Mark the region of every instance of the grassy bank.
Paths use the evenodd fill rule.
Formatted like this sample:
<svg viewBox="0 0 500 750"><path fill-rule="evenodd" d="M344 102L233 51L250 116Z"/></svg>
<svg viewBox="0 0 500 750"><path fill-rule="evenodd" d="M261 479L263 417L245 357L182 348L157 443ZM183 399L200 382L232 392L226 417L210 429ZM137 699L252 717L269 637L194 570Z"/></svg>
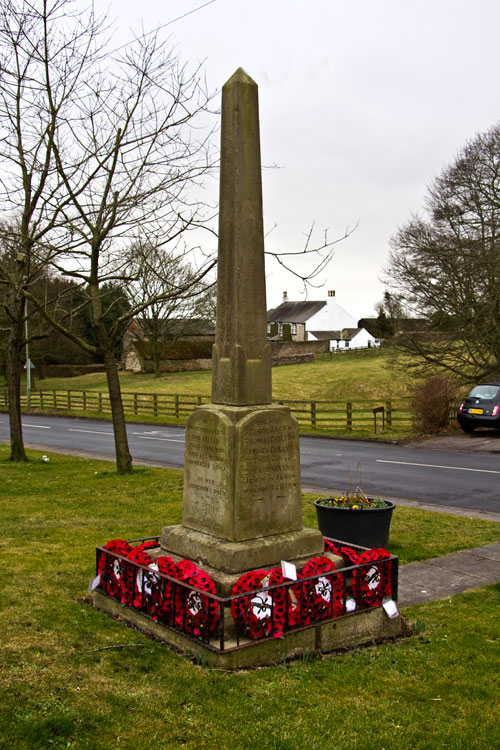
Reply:
<svg viewBox="0 0 500 750"><path fill-rule="evenodd" d="M414 638L325 658L230 674L199 668L167 649L90 608L83 600L95 567L94 546L113 537L135 538L157 534L163 525L180 521L182 472L138 467L132 476L119 477L111 464L46 453L50 460L43 463L40 453L30 453L30 464L10 465L6 447L0 446L0 515L2 530L3 587L0 620L2 655L0 662L0 748L133 748L137 750L242 750L252 746L265 750L348 750L366 748L485 748L499 745L498 608L500 604L500 588L495 586L406 611L409 618L426 622L425 632ZM399 508L395 510L390 548L404 563L500 539L498 524ZM304 522L315 526L312 496L304 496Z"/></svg>
<svg viewBox="0 0 500 750"><path fill-rule="evenodd" d="M339 356L330 360L304 364L276 367L272 369L273 399L324 400L358 400L408 396L408 380L400 374L396 374L388 368L388 355L350 358ZM212 371L198 372L164 374L158 378L148 375L120 373L122 391L146 393L178 393L210 396ZM48 378L37 381L37 387L46 389L107 390L105 373L94 373L72 378Z"/></svg>

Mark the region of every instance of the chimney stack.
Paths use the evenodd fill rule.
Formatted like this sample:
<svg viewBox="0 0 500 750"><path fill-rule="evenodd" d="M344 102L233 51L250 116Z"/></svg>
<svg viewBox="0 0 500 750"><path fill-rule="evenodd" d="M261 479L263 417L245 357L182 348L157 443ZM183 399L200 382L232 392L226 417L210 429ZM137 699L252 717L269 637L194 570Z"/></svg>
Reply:
<svg viewBox="0 0 500 750"><path fill-rule="evenodd" d="M285 291L284 290L283 295L282 303L284 303L288 302L288 298L287 291Z"/></svg>
<svg viewBox="0 0 500 750"><path fill-rule="evenodd" d="M328 293L328 297L335 297L335 290L329 290Z"/></svg>

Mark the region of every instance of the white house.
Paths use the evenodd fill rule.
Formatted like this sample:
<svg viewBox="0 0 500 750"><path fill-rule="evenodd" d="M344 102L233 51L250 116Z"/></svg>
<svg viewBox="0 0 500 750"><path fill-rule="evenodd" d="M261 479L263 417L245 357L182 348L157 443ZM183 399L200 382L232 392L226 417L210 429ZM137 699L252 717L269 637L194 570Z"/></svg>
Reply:
<svg viewBox="0 0 500 750"><path fill-rule="evenodd" d="M290 325L292 340L299 341L330 340L330 348L359 348L376 346L380 343L366 329L358 327L356 319L341 307L336 300L335 291L328 291L327 301L290 301L285 291L282 304L276 308L268 311L268 332L271 333L277 327L277 335L282 336L284 323Z"/></svg>

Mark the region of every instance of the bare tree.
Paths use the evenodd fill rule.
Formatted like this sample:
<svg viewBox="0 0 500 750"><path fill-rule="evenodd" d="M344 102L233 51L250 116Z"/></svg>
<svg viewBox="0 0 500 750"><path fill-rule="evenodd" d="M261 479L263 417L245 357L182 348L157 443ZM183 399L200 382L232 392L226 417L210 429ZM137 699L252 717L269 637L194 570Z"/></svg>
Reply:
<svg viewBox="0 0 500 750"><path fill-rule="evenodd" d="M134 318L134 325L129 328L131 344L153 361L153 370L155 378L160 376L160 364L171 344L181 338L195 334L199 321L203 318L215 321L215 308L213 304L214 283L198 279L199 275L181 254L170 255L151 247L146 243L136 243L131 250L132 261L137 267L136 279L129 289L130 298L137 305L144 305L144 309Z"/></svg>
<svg viewBox="0 0 500 750"><path fill-rule="evenodd" d="M336 245L349 237L357 229L357 224L353 227L347 227L342 235L333 240L328 239L328 229L324 229L320 241L315 241L315 223L313 222L310 228L305 234L305 240L303 246L297 250L266 250L266 257L275 260L281 268L292 275L301 282L302 290L306 295L310 287L319 287L323 285L323 273L333 259ZM276 227L276 225L267 233L268 237Z"/></svg>
<svg viewBox="0 0 500 750"><path fill-rule="evenodd" d="M77 16L69 0L44 0L31 4L23 0L2 0L0 40L9 63L3 85L0 117L8 135L3 139L4 161L10 159L11 171L4 183L4 194L10 193L10 206L19 212L31 198L40 213L35 218L33 206L21 219L20 244L24 259L35 255L80 285L84 304L89 304L97 343L94 347L56 319L24 283L20 291L54 327L87 351L101 357L105 364L111 403L118 472L131 470L114 346L128 314L107 323L108 306L115 304L107 290L117 285L126 286L135 278L124 261L126 246L145 233L156 248L177 246L182 235L200 225L200 205L193 199L192 186L210 167L205 130L195 131L192 124L208 107L209 97L198 69L191 74L156 34L146 35L113 54L105 55L104 26L89 13ZM194 279L202 277L212 263L201 256ZM129 315L137 314L144 307L136 305ZM32 188L34 175L39 182Z"/></svg>
<svg viewBox="0 0 500 750"><path fill-rule="evenodd" d="M430 325L426 333L408 333L399 337L398 348L410 356L406 364L421 373L435 372L436 368L446 371L464 382L500 376L500 124L488 132L478 135L463 148L452 165L447 167L431 186L425 204L426 218L415 216L394 235L387 273L387 284L403 301L407 312L425 317Z"/></svg>
<svg viewBox="0 0 500 750"><path fill-rule="evenodd" d="M5 309L10 325L7 353L6 373L9 395L9 415L11 438L11 460L26 460L22 437L20 399L21 350L25 343L26 297L54 250L47 245L48 238L60 235L59 222L65 201L60 189L63 184L54 166L53 148L58 119L65 116L72 99L79 96L88 61L93 55L93 42L100 24L91 14L74 14L71 28L61 28L66 3L60 0L32 4L23 0L1 0L0 5L0 171L0 239L3 249L0 261L0 282L5 290ZM50 68L52 104L48 106L46 94L46 80Z"/></svg>
<svg viewBox="0 0 500 750"><path fill-rule="evenodd" d="M207 125L210 98L198 67L191 73L157 33L146 34L116 52L107 52L104 23L90 12L76 13L72 0L0 0L0 52L4 66L0 83L0 159L4 172L0 183L6 220L20 222L15 241L19 248L19 284L6 267L0 270L0 279L15 290L16 299L26 298L52 326L87 352L102 358L105 364L111 405L118 472L130 472L132 465L128 447L115 352L116 344L128 320L162 299L173 297L167 289L134 305L121 315L109 315L117 300L108 290L130 286L139 275L137 267L128 262L127 247L146 236L150 246L172 258L178 251L186 258L187 233L204 226L204 207L196 199L193 187L212 166ZM34 294L25 271L35 259L75 282L80 289L83 306L89 305L97 344L91 344L64 323L64 294L58 303L63 315L54 315L55 300L50 308ZM217 261L194 250L190 278L177 285L178 295L186 297ZM303 280L319 272L330 257L331 242L310 249L309 240L300 255L319 252L319 260L313 274L296 274ZM19 315L22 320L24 302L20 302Z"/></svg>

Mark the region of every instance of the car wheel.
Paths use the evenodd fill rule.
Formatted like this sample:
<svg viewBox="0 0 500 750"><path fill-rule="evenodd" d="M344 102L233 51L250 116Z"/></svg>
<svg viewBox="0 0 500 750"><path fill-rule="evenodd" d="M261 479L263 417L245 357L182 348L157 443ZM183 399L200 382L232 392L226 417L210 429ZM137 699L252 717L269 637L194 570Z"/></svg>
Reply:
<svg viewBox="0 0 500 750"><path fill-rule="evenodd" d="M473 426L463 426L462 424L461 428L464 432L470 434L471 432L472 434L475 429L475 427Z"/></svg>

